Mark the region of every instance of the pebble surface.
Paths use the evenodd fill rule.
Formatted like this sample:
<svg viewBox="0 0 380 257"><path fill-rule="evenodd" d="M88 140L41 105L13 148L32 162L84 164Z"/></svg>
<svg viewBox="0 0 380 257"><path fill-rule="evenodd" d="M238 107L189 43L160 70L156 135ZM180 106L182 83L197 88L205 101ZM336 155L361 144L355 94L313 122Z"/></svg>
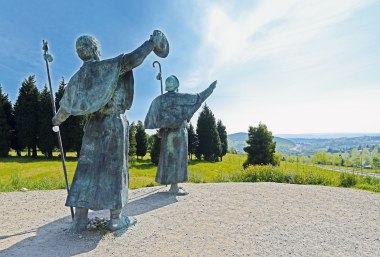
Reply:
<svg viewBox="0 0 380 257"><path fill-rule="evenodd" d="M102 227L109 218L109 211L90 212L90 229L79 235L69 232L71 223L70 210L64 206L66 194L65 190L0 193L0 214L2 221L0 225L0 256L192 256L380 256L380 194L357 190L342 188L266 183L236 183L192 184L182 184L189 195L183 196L174 196L165 192L169 188L161 187L144 188L130 191L130 202L122 213L137 218L137 224L125 230L112 233L107 231Z"/></svg>

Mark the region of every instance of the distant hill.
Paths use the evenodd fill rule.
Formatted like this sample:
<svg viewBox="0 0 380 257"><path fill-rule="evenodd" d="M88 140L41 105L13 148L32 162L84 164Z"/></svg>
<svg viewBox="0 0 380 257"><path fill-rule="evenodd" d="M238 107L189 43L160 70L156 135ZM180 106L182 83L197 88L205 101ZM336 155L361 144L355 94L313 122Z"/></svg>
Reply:
<svg viewBox="0 0 380 257"><path fill-rule="evenodd" d="M243 154L244 152L243 148L247 145L246 142L246 141L248 138L248 133L241 132L239 133L238 133L227 135L228 145L229 148L232 147L240 154Z"/></svg>
<svg viewBox="0 0 380 257"><path fill-rule="evenodd" d="M299 146L300 152L309 155L319 151L326 152L336 153L337 152L343 152L351 149L355 147L358 148L369 148L373 147L380 146L380 136L362 136L360 137L348 137L317 139L319 138L292 138L291 140Z"/></svg>
<svg viewBox="0 0 380 257"><path fill-rule="evenodd" d="M298 138L307 139L329 139L344 138L363 137L367 136L374 137L380 136L380 133L310 133L304 134L279 134L275 135L275 136L288 139L300 139Z"/></svg>
<svg viewBox="0 0 380 257"><path fill-rule="evenodd" d="M247 144L246 145L246 141L248 138L248 133L244 132L241 132L237 133L231 134L227 136L228 141L228 145L229 147L233 147L237 152L241 154L245 153L243 149ZM274 137L274 141L276 142L276 152L288 153L293 152L294 152L297 146L293 141L286 139L278 137Z"/></svg>
<svg viewBox="0 0 380 257"><path fill-rule="evenodd" d="M276 136L273 138L276 143L276 152L287 154L297 154L311 155L317 152L341 152L349 150L355 147L362 148L380 147L380 134L374 134L375 136L368 136L349 137L351 136L334 138L312 138L308 137L302 138L302 135L297 135L301 137L289 138L284 138ZM229 147L235 148L237 152L241 154L246 153L242 150L246 145L246 141L248 138L248 133L242 132L228 135L228 141ZM303 134L308 136L317 134ZM332 134L325 134L325 136L329 135L332 136Z"/></svg>

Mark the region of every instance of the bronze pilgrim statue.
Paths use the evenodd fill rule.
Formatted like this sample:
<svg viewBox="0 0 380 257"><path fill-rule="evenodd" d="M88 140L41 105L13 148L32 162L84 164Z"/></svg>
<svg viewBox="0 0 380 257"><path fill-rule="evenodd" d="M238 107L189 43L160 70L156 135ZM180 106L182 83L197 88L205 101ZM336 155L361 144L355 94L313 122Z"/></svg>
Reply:
<svg viewBox="0 0 380 257"><path fill-rule="evenodd" d="M107 227L112 231L127 227L137 221L132 217L123 217L121 213L122 209L128 202L128 184L129 179L128 160L128 122L123 112L131 108L134 92L134 82L132 70L143 63L144 59L153 51L160 57L165 58L169 52L169 45L163 32L155 30L148 40L131 53L122 54L112 59L100 60L99 42L93 37L86 35L79 37L76 42L76 48L78 56L83 62L82 67L73 75L68 83L60 103L60 107L57 113L53 118L53 125L58 126L71 115L88 115L88 120L84 129L84 134L78 163L69 194L65 205L75 207L73 226L74 231L80 231L86 228L88 221L88 210L110 210L110 220Z"/></svg>

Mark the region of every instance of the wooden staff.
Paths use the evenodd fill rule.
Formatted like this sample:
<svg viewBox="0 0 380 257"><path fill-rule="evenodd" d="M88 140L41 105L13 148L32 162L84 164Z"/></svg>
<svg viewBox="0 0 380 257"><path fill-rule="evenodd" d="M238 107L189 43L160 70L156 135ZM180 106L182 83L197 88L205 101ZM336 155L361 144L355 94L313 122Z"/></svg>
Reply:
<svg viewBox="0 0 380 257"><path fill-rule="evenodd" d="M48 63L53 61L53 57L48 53L48 42L44 40L43 41L43 47L44 53L43 55L46 65L48 79L50 91L51 99L53 114L54 117L56 113L55 99L54 101L54 99L52 87L51 82L50 72ZM69 195L69 187L68 178L65 159L64 154L62 143L61 135L58 126L52 128L57 133L58 141L63 169L67 192ZM72 206L70 206L71 216L73 220L74 218L74 211Z"/></svg>

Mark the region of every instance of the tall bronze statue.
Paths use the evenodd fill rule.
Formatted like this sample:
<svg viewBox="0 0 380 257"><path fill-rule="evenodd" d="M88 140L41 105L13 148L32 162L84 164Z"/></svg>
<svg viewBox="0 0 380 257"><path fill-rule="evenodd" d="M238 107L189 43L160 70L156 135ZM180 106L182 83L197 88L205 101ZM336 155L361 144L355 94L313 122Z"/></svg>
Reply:
<svg viewBox="0 0 380 257"><path fill-rule="evenodd" d="M68 83L60 103L60 107L57 113L53 118L53 125L58 126L71 115L88 115L88 120L85 126L80 156L72 184L65 205L76 207L73 224L74 230L80 231L86 228L88 221L88 210L110 210L110 221L107 227L113 231L126 227L137 222L133 217L122 217L121 211L128 201L128 184L129 179L128 162L128 122L124 114L132 105L134 90L134 82L132 70L141 64L149 53L153 51L159 56L165 58L169 52L169 45L164 34L156 29L149 39L131 53L123 54L111 59L100 61L100 54L99 43L94 37L86 35L79 37L76 42L76 48L79 58L83 61L83 65L72 77Z"/></svg>
<svg viewBox="0 0 380 257"><path fill-rule="evenodd" d="M183 188L178 186L178 183L188 181L188 142L187 125L194 113L198 110L201 105L211 94L216 87L217 81L215 81L205 90L198 94L192 94L178 93L179 81L176 76L169 76L165 82L166 85L165 90L168 92L154 99L146 116L144 125L146 129L159 129L159 137L161 137L161 143L160 154L156 178L156 182L167 185L171 185L169 192L178 195L186 195L187 193Z"/></svg>

